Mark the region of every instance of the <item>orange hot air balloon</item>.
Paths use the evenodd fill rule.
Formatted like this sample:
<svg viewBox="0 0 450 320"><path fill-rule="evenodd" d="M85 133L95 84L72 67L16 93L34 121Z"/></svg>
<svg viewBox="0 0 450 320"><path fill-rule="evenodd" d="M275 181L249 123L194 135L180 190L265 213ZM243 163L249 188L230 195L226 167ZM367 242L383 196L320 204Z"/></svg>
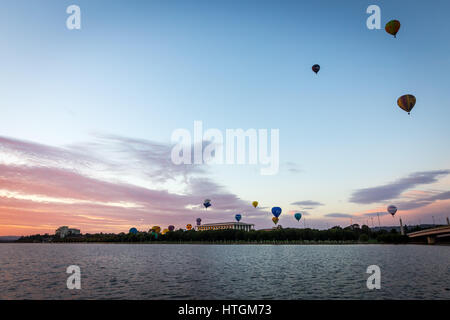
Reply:
<svg viewBox="0 0 450 320"><path fill-rule="evenodd" d="M275 217L274 218L273 216L272 220L276 226L277 222L278 224L279 218Z"/></svg>
<svg viewBox="0 0 450 320"><path fill-rule="evenodd" d="M253 201L252 204L254 207L255 209L258 205L258 201Z"/></svg>
<svg viewBox="0 0 450 320"><path fill-rule="evenodd" d="M400 28L400 22L397 20L392 20L388 22L385 27L386 32L392 35L396 38L396 35Z"/></svg>
<svg viewBox="0 0 450 320"><path fill-rule="evenodd" d="M186 226L187 230L191 230L192 229L192 225L191 224L187 224Z"/></svg>
<svg viewBox="0 0 450 320"><path fill-rule="evenodd" d="M411 111L415 105L416 101L416 99L414 95L406 94L408 95L404 95L399 98L398 97L397 103L399 107L410 114Z"/></svg>

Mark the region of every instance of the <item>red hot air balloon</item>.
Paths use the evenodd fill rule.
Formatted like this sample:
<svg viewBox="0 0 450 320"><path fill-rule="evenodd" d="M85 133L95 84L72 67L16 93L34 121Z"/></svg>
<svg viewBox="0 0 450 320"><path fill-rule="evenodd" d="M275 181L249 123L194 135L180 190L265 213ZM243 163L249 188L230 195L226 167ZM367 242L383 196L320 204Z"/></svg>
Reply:
<svg viewBox="0 0 450 320"><path fill-rule="evenodd" d="M400 28L401 23L397 20L390 20L385 26L385 31L390 34L394 36L396 39L396 35Z"/></svg>

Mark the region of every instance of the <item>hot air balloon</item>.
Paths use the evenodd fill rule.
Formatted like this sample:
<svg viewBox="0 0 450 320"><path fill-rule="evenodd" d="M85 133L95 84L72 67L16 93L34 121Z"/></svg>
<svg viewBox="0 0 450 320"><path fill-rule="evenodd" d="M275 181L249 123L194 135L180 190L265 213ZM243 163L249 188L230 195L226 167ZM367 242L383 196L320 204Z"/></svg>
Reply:
<svg viewBox="0 0 450 320"><path fill-rule="evenodd" d="M414 95L406 94L408 95L404 95L398 98L397 103L399 107L410 114L410 113L414 106L416 102L416 99Z"/></svg>
<svg viewBox="0 0 450 320"><path fill-rule="evenodd" d="M302 216L302 214L300 213L295 213L294 216L297 221L301 221L300 220Z"/></svg>
<svg viewBox="0 0 450 320"><path fill-rule="evenodd" d="M320 69L320 65L316 64L312 66L312 70L317 74L318 73Z"/></svg>
<svg viewBox="0 0 450 320"><path fill-rule="evenodd" d="M192 225L191 224L187 224L186 227L187 230L191 230L192 229Z"/></svg>
<svg viewBox="0 0 450 320"><path fill-rule="evenodd" d="M196 220L197 226L200 226L201 224L201 220L202 222L201 218L197 218Z"/></svg>
<svg viewBox="0 0 450 320"><path fill-rule="evenodd" d="M389 205L391 206L388 206L387 211L393 216L395 215L397 211L397 207L393 205Z"/></svg>
<svg viewBox="0 0 450 320"><path fill-rule="evenodd" d="M175 227L173 225L169 225L168 228L168 229L170 232L174 231Z"/></svg>
<svg viewBox="0 0 450 320"><path fill-rule="evenodd" d="M235 218L237 221L238 222L242 219L242 215L241 214L237 214L236 213Z"/></svg>
<svg viewBox="0 0 450 320"><path fill-rule="evenodd" d="M152 232L150 233L153 238L154 236L154 239L158 239L158 233L154 231L150 231Z"/></svg>
<svg viewBox="0 0 450 320"><path fill-rule="evenodd" d="M275 217L274 218L273 216L272 220L276 226L277 222L278 224L279 218Z"/></svg>
<svg viewBox="0 0 450 320"><path fill-rule="evenodd" d="M138 232L138 230L137 229L133 227L133 229L132 227L129 231L130 234L132 234L136 235Z"/></svg>
<svg viewBox="0 0 450 320"><path fill-rule="evenodd" d="M156 233L160 233L161 229L159 226L153 226L151 229L152 232Z"/></svg>
<svg viewBox="0 0 450 320"><path fill-rule="evenodd" d="M258 205L258 201L253 201L252 204L255 209Z"/></svg>
<svg viewBox="0 0 450 320"><path fill-rule="evenodd" d="M211 200L209 199L205 199L203 204L205 207L207 211L207 208L211 206L211 202L210 204Z"/></svg>
<svg viewBox="0 0 450 320"><path fill-rule="evenodd" d="M279 207L273 207L271 210L273 215L277 218L279 217L282 211L283 210Z"/></svg>
<svg viewBox="0 0 450 320"><path fill-rule="evenodd" d="M400 28L400 22L397 20L392 20L388 22L385 27L386 32L392 35L396 38L396 35Z"/></svg>
<svg viewBox="0 0 450 320"><path fill-rule="evenodd" d="M169 229L165 229L162 231L162 235L167 234L165 233L169 232Z"/></svg>

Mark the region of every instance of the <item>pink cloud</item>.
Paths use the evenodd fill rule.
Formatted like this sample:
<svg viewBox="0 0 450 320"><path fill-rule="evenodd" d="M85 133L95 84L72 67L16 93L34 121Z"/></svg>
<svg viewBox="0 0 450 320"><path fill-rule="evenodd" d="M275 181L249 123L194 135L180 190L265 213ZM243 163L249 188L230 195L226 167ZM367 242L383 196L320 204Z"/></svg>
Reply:
<svg viewBox="0 0 450 320"><path fill-rule="evenodd" d="M15 165L0 162L0 191L4 192L0 199L0 234L10 234L14 231L24 234L39 232L53 232L55 227L62 225L83 226L83 232L126 231L128 226L146 227L157 224L165 225L174 224L180 227L200 216L204 219L231 220L233 210L240 211L249 206L249 202L240 199L207 177L206 169L190 166L175 166L170 161L170 147L142 140L135 140L115 137L110 139L103 137L99 142L77 146L75 151L70 148L59 148L4 138L0 138L0 148L7 154L12 154L25 160L34 160L28 165ZM186 191L182 194L173 193L168 190L154 189L121 181L106 180L86 175L82 169L93 167L99 164L112 175L128 174L129 162L134 164L130 171L151 181L163 181L182 177L186 184ZM206 197L213 200L213 207L206 211L200 206ZM103 152L110 155L113 149L117 158L106 160L102 156ZM71 161L71 166L65 166L65 161Z"/></svg>

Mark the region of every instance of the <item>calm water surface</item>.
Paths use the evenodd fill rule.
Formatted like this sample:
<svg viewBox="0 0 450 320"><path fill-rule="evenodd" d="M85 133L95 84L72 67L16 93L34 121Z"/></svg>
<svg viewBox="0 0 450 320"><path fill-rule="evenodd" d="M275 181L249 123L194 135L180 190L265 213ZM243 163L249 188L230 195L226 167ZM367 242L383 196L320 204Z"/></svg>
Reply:
<svg viewBox="0 0 450 320"><path fill-rule="evenodd" d="M67 244L0 244L0 299L450 299L450 246L388 245L197 245ZM68 290L66 286L66 268L70 265L77 265L81 268L82 290ZM374 264L381 268L381 290L368 290L366 286L366 268Z"/></svg>

